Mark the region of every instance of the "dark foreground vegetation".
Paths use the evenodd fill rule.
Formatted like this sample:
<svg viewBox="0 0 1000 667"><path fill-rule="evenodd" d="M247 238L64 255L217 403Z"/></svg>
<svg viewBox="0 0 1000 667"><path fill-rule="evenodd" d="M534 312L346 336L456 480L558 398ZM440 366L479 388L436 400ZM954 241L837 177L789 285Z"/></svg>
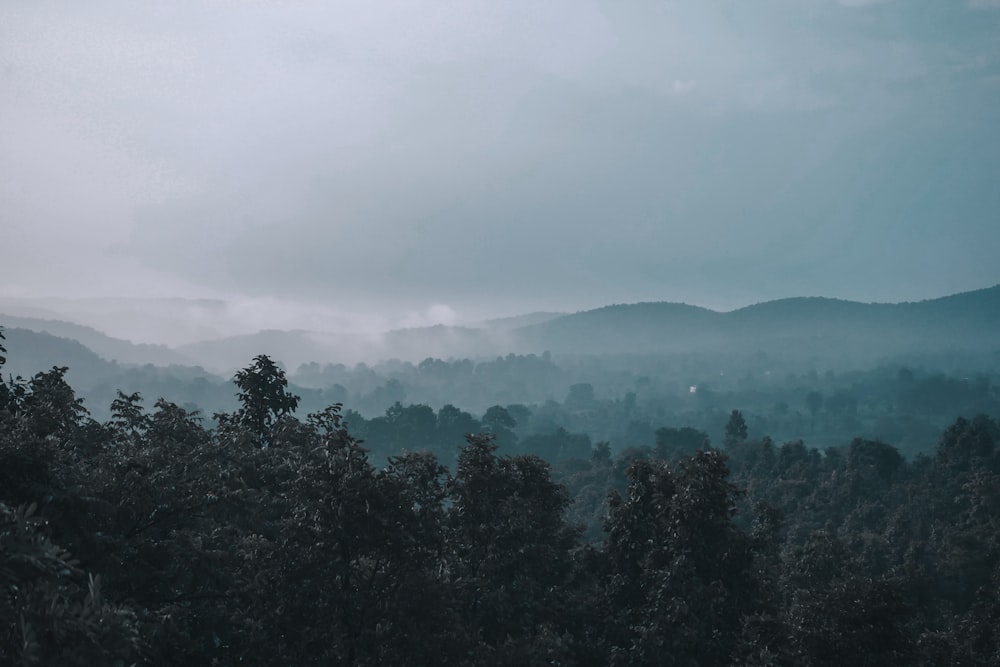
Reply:
<svg viewBox="0 0 1000 667"><path fill-rule="evenodd" d="M940 436L934 455L905 459L890 445L862 438L820 452L799 441L783 444L750 437L742 414L732 411L721 450L710 448L698 430L681 428L658 431L656 446L613 452L599 442L584 457L562 459L554 470L542 457L497 451L502 415L482 433L470 435L447 467L431 452L413 446L376 467L345 425L338 404L300 418L283 371L263 355L235 376L239 409L214 415L209 429L198 413L160 399L147 412L138 394L118 393L106 422L93 421L59 369L0 382L0 664L23 665L665 665L995 665L1000 663L1000 464L998 424L988 416L957 420Z"/></svg>

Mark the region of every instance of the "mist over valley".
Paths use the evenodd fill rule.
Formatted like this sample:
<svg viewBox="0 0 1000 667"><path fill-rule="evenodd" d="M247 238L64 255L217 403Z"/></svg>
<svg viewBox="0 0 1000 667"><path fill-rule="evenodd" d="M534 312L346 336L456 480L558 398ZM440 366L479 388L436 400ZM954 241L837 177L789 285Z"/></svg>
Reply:
<svg viewBox="0 0 1000 667"><path fill-rule="evenodd" d="M1000 320L1000 286L925 301L893 304L863 303L817 297L792 298L760 303L726 312L668 302L613 305L570 314L539 313L488 320L468 326L439 324L382 331L344 331L267 330L173 346L132 343L68 321L3 315L12 354L7 371L27 377L55 366L64 366L95 416L104 415L118 388L181 402L208 415L233 407L235 397L228 379L251 359L263 353L283 366L301 394L305 411L340 401L360 419L382 418L392 406L424 406L435 411L451 405L481 417L493 406L521 406L525 411L517 432L521 438L563 430L582 432L592 441L608 440L616 450L652 444L654 431L662 426L696 426L720 439L726 411L739 407L748 415L754 433L784 440L803 438L829 444L858 435L882 439L915 454L929 445L919 441L958 411L971 415L996 410ZM154 320L169 328L183 329L186 323L172 321L184 301L174 301ZM570 406L574 388L587 387L585 406ZM825 405L813 406L805 399L810 392L825 398ZM60 316L55 310L32 310L24 303L20 311ZM902 386L902 377L920 380L913 386ZM67 318L83 304L68 303ZM158 304L149 301L140 307L147 312Z"/></svg>

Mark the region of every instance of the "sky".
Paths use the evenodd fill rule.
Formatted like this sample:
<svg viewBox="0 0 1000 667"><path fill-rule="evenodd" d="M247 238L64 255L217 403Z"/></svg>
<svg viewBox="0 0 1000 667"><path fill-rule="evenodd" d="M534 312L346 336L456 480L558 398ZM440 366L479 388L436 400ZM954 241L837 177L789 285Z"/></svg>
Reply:
<svg viewBox="0 0 1000 667"><path fill-rule="evenodd" d="M517 0L327 1L179 0L175 2L2 0L0 9L0 297L175 297L220 299L254 312L254 325L322 327L346 321L420 325L547 310L569 311L640 300L685 302L724 310L774 298L817 295L867 301L917 300L1000 284L1000 0Z"/></svg>

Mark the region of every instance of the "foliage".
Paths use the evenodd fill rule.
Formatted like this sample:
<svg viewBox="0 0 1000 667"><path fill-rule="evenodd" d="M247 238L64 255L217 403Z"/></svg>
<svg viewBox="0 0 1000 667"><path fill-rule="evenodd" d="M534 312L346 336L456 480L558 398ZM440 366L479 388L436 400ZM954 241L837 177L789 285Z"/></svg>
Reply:
<svg viewBox="0 0 1000 667"><path fill-rule="evenodd" d="M142 644L135 612L127 607L111 604L102 595L101 576L85 576L69 553L53 542L47 533L47 522L38 515L36 504L13 509L0 502L0 659L5 664L56 666L124 665L133 663L141 654Z"/></svg>
<svg viewBox="0 0 1000 667"><path fill-rule="evenodd" d="M252 365L237 372L232 380L240 390L237 396L242 406L235 418L242 427L255 434L262 447L271 444L272 435L271 430L277 420L295 411L300 399L286 390L288 383L284 371L266 355L258 355L253 361Z"/></svg>
<svg viewBox="0 0 1000 667"><path fill-rule="evenodd" d="M741 411L734 409L731 413L726 425L725 432L725 443L727 447L731 447L745 441L748 435L748 428L744 417Z"/></svg>
<svg viewBox="0 0 1000 667"><path fill-rule="evenodd" d="M30 665L233 664L654 665L996 664L1000 567L1000 464L997 423L989 416L957 419L940 437L935 456L907 459L893 446L876 438L858 437L820 451L799 440L752 439L744 412L729 412L725 454L708 446L709 432L693 426L651 428L653 442L617 449L552 422L560 407L492 406L481 419L454 406L390 404L384 416L367 421L333 403L301 417L281 367L262 355L235 376L241 408L208 424L197 411L160 398L147 410L140 392L116 391L104 422L95 421L66 379L65 366L0 385L0 663ZM589 419L602 409L602 399L578 386L574 418ZM373 457L358 432L396 448ZM437 377L450 373L448 365L427 363L420 372ZM713 414L720 428L727 412ZM527 421L539 429L519 432Z"/></svg>

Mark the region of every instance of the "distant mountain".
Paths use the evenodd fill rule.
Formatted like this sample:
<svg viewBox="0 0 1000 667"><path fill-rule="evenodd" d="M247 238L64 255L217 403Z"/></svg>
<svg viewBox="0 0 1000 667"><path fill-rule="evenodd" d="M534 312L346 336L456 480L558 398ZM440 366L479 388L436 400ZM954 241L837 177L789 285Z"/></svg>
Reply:
<svg viewBox="0 0 1000 667"><path fill-rule="evenodd" d="M176 351L209 370L227 375L248 365L255 356L265 354L279 362L292 372L301 364L311 362L319 363L353 361L368 358L367 354L376 344L374 337L362 334L325 333L300 330L285 331L276 330L265 330L252 334L238 335L179 346Z"/></svg>
<svg viewBox="0 0 1000 667"><path fill-rule="evenodd" d="M956 324L965 324L985 327L982 333L995 334L1000 324L1000 285L992 287L935 299L917 302L898 304L899 308L904 311L916 321L926 324L932 323L953 330Z"/></svg>
<svg viewBox="0 0 1000 667"><path fill-rule="evenodd" d="M417 362L428 357L449 358L504 354L512 350L508 345L516 343L516 339L502 331L437 325L426 327L394 330L378 334L346 333L331 333L296 330L291 331L267 330L253 334L229 337L180 346L176 351L211 371L228 374L247 365L253 357L259 354L266 354L294 372L303 363L342 363L373 362L393 358Z"/></svg>
<svg viewBox="0 0 1000 667"><path fill-rule="evenodd" d="M431 357L444 359L457 358L473 358L503 354L518 350L521 341L508 330L503 328L474 328L437 325L435 326L388 331L381 340L382 358L392 357L416 362Z"/></svg>
<svg viewBox="0 0 1000 667"><path fill-rule="evenodd" d="M497 331L508 331L524 327L542 323L566 316L568 313L558 312L549 312L540 311L522 315L500 318L495 318L484 321L481 328L489 329Z"/></svg>
<svg viewBox="0 0 1000 667"><path fill-rule="evenodd" d="M864 303L819 297L790 298L764 302L725 313L685 304L658 302L613 305L572 314L538 313L486 321L481 327L437 326L395 330L376 334L270 330L191 343L171 349L156 345L138 345L108 337L89 327L39 318L0 316L0 325L24 327L80 341L103 357L129 363L196 364L225 376L247 365L257 354L268 354L294 372L302 363L339 363L374 362L393 358L415 362L428 358L482 358L513 353L535 353L613 355L702 353L727 355L766 354L797 362L846 368L900 355L951 352L993 355L1000 349L1000 285L990 288L919 302L893 304Z"/></svg>
<svg viewBox="0 0 1000 667"><path fill-rule="evenodd" d="M67 367L66 379L95 419L104 420L110 416L110 407L119 390L140 393L145 399L145 407L150 410L160 396L191 408L195 405L205 410L205 414L233 410L233 394L231 386L225 379L212 376L201 369L184 366L125 365L104 359L77 341L27 329L4 327L7 362L0 370L5 378L21 376L25 380L29 380L37 373L49 370L53 367Z"/></svg>
<svg viewBox="0 0 1000 667"><path fill-rule="evenodd" d="M266 330L251 334L231 336L182 345L175 348L177 353L207 369L227 374L246 365L257 354L266 354L279 361L288 369L294 371L303 363L340 363L375 362L392 358L416 362L431 357L446 359L454 358L494 356L519 351L525 343L513 331L526 325L561 318L565 314L537 312L521 316L488 320L481 326L453 326L439 325L398 329L377 333Z"/></svg>
<svg viewBox="0 0 1000 667"><path fill-rule="evenodd" d="M851 359L867 362L892 355L947 350L991 351L1000 349L1000 286L921 302L893 304L871 304L817 297L794 298L771 301L724 313L677 303L645 303L610 306L570 315L514 330L523 348L567 353L596 354L670 353L686 351L716 351L724 353L766 353L800 358L821 356L841 362Z"/></svg>
<svg viewBox="0 0 1000 667"><path fill-rule="evenodd" d="M39 372L46 371L55 366L68 366L67 380L76 388L88 388L117 375L121 370L117 363L105 360L77 341L27 329L4 327L5 340L3 344L7 351L7 362L1 369L4 376L21 376L27 380Z"/></svg>
<svg viewBox="0 0 1000 667"><path fill-rule="evenodd" d="M69 322L51 319L0 314L0 326L9 327L17 327L37 332L44 332L58 337L72 339L79 342L104 359L118 361L123 363L164 365L175 364L191 364L190 360L164 345L138 344L108 336L93 328Z"/></svg>
<svg viewBox="0 0 1000 667"><path fill-rule="evenodd" d="M864 303L822 298L791 298L757 304L725 314L732 329L748 335L845 337L861 339L891 336L898 343L960 345L996 342L1000 326L1000 286L925 301L893 304Z"/></svg>
<svg viewBox="0 0 1000 667"><path fill-rule="evenodd" d="M137 341L151 341L172 345L219 337L238 330L238 325L232 322L231 306L226 301L211 299L161 298L85 298L79 299L57 298L18 298L0 297L0 311L12 315L72 322L105 331L111 331L121 338Z"/></svg>
<svg viewBox="0 0 1000 667"><path fill-rule="evenodd" d="M590 354L595 353L650 352L681 351L696 343L700 346L721 342L719 327L722 316L717 312L687 304L645 303L613 305L560 317L549 321L520 328L513 332L520 342L520 347L539 351L548 350L553 352Z"/></svg>

